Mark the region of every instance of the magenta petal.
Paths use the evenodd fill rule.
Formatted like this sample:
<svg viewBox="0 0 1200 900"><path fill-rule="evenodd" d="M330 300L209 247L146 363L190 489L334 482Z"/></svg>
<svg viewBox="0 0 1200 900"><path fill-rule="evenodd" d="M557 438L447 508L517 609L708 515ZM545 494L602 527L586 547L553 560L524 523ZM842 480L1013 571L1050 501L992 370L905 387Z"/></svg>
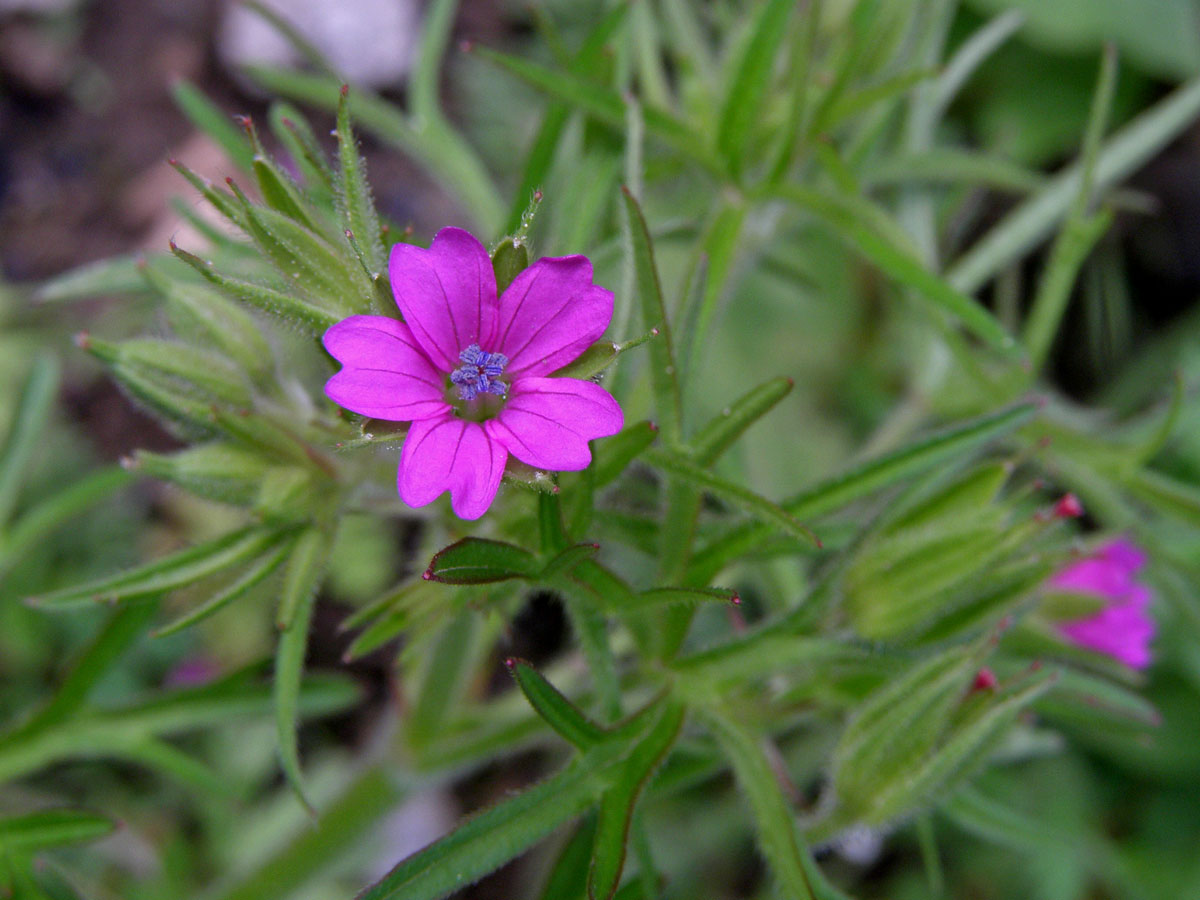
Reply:
<svg viewBox="0 0 1200 900"><path fill-rule="evenodd" d="M581 470L592 461L588 440L615 434L623 427L623 414L615 399L599 385L578 379L563 377L556 378L524 377L513 383L508 402L497 418L485 423L489 434L519 460L535 467L560 471Z"/></svg>
<svg viewBox="0 0 1200 900"><path fill-rule="evenodd" d="M460 352L474 343L489 348L496 323L497 295L495 279L490 257L481 243L468 232L455 228L442 228L428 249L402 243L393 246L389 266L390 281L398 306L418 342L434 364L447 373L458 367Z"/></svg>
<svg viewBox="0 0 1200 900"><path fill-rule="evenodd" d="M484 347L504 353L510 360L506 371L511 377L547 375L576 359L586 348L601 337L611 320L613 308L613 293L592 283L593 273L590 261L584 255L558 258L542 258L518 275L500 299L497 331L492 347Z"/></svg>
<svg viewBox="0 0 1200 900"><path fill-rule="evenodd" d="M483 426L448 415L443 417L414 422L403 444L397 483L399 495L410 507L426 506L448 489L455 514L464 519L477 519L489 508L497 492L507 457L504 447L490 439Z"/></svg>
<svg viewBox="0 0 1200 900"><path fill-rule="evenodd" d="M450 408L444 399L444 376L435 369L418 346L407 325L389 317L360 315L347 318L330 327L323 336L323 343L328 352L345 366L328 381L325 388L327 395L340 406L366 416L396 421L405 421L439 415Z"/></svg>

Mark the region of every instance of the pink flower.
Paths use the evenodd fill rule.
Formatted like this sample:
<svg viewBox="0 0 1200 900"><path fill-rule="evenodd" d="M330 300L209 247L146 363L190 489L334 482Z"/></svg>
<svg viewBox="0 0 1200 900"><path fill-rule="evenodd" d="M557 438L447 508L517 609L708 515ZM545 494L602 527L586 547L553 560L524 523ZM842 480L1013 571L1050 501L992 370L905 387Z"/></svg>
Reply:
<svg viewBox="0 0 1200 900"><path fill-rule="evenodd" d="M1052 577L1048 585L1059 590L1100 596L1106 600L1105 608L1090 616L1061 624L1059 629L1063 635L1076 644L1110 656L1133 668L1145 668L1152 661L1149 645L1157 629L1148 611L1152 595L1148 587L1135 581L1134 576L1145 565L1146 557L1143 551L1127 539L1121 538L1104 545L1095 554L1070 565Z"/></svg>
<svg viewBox="0 0 1200 900"><path fill-rule="evenodd" d="M428 249L398 243L392 250L389 267L391 286L404 321L384 316L356 315L339 322L324 333L324 347L344 366L326 385L326 394L341 406L370 418L412 422L402 449L397 483L400 497L411 506L424 506L449 490L454 513L465 519L477 519L488 509L496 494L509 454L536 468L561 471L585 469L592 461L588 441L617 433L623 426L623 413L613 397L597 384L571 377L547 377L574 360L603 334L612 317L613 293L592 283L592 266L585 256L540 259L520 274L498 299L492 263L483 245L466 230L443 228Z"/></svg>

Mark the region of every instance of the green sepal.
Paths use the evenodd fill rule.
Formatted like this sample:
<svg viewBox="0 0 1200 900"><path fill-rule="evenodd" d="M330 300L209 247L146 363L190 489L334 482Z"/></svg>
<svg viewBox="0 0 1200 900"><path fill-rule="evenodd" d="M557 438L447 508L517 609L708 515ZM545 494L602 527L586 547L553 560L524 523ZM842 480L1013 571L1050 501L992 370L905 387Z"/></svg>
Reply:
<svg viewBox="0 0 1200 900"><path fill-rule="evenodd" d="M311 333L321 334L343 317L339 314L307 301L290 293L278 290L272 287L225 275L214 270L211 264L171 243L170 248L172 253L197 271L226 295Z"/></svg>
<svg viewBox="0 0 1200 900"><path fill-rule="evenodd" d="M498 294L503 294L521 272L528 268L531 262L528 244L524 239L512 236L508 236L501 240L492 253L492 262Z"/></svg>
<svg viewBox="0 0 1200 900"><path fill-rule="evenodd" d="M271 467L271 461L262 452L224 441L201 444L170 454L163 454L139 450L125 464L127 470L174 483L197 495L222 502L243 506L252 505L259 492L262 481Z"/></svg>
<svg viewBox="0 0 1200 900"><path fill-rule="evenodd" d="M256 383L263 383L274 374L274 356L269 345L251 316L220 293L198 285L185 283L165 276L150 266L143 266L141 270L144 277L165 299L173 330L185 338L191 338L198 343L211 345L218 348L247 372Z"/></svg>
<svg viewBox="0 0 1200 900"><path fill-rule="evenodd" d="M350 125L350 112L347 100L349 88L343 84L337 103L335 132L338 142L335 197L337 208L345 229L353 235L355 250L364 268L371 276L385 271L386 260L379 217L373 201L370 185L367 178L365 162L359 154L357 141Z"/></svg>

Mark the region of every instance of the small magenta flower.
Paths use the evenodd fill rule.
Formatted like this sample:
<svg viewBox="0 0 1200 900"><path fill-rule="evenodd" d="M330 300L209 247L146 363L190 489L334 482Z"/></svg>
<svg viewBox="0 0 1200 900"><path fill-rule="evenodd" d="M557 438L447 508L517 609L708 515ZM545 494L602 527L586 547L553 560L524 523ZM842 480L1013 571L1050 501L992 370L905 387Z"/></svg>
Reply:
<svg viewBox="0 0 1200 900"><path fill-rule="evenodd" d="M1104 608L1090 616L1060 624L1059 630L1069 640L1079 645L1112 657L1133 668L1145 668L1151 662L1150 643L1156 631L1155 623L1149 614L1151 592L1147 586L1136 581L1134 577L1146 562L1145 553L1128 539L1120 538L1103 545L1092 555L1068 566L1051 578L1048 584L1055 589L1098 596L1106 600Z"/></svg>
<svg viewBox="0 0 1200 900"><path fill-rule="evenodd" d="M584 256L539 259L518 275L499 299L491 260L484 246L466 230L443 228L428 249L401 243L392 248L389 267L391 286L404 321L384 316L360 315L347 318L325 331L323 345L344 367L326 383L326 394L342 407L372 418L412 422L402 448L397 484L400 497L412 507L424 506L449 490L454 513L467 520L480 517L494 500L509 454L536 468L561 471L586 469L591 460L588 441L617 433L623 426L623 413L613 397L597 384L576 378L547 376L571 362L603 335L612 318L613 294L594 283L591 262Z"/></svg>

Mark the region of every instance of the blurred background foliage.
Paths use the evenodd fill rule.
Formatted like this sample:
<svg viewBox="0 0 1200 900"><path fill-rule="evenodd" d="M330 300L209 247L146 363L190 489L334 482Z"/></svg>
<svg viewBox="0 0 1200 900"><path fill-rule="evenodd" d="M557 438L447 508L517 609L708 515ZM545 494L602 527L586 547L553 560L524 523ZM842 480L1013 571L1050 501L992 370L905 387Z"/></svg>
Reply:
<svg viewBox="0 0 1200 900"><path fill-rule="evenodd" d="M0 6L0 261L6 282L0 291L0 572L0 878L15 897L347 898L458 821L556 768L562 747L503 676L500 655L527 657L573 700L592 702L559 594L519 582L448 609L441 594L395 592L459 531L407 513L389 496L394 456L339 456L378 490L337 520L295 695L285 722L270 674L280 632L270 579L189 631L149 636L212 591L51 614L24 604L215 539L265 512L293 556L299 543L286 476L269 498L237 494L233 507L125 470L122 457L151 472L194 435L147 416L73 340L100 356L127 337L184 333L186 303L164 303L162 284L204 285L165 243L214 256L230 274L266 279L260 260L230 241L165 157L212 179L252 183L252 153L230 111L250 113L269 152L304 171L275 96L300 104L325 152L343 73L378 209L394 240L460 223L490 241L516 229L534 186L544 195L531 235L536 255L587 252L620 299L614 341L642 332L621 184L641 200L677 338L689 422L700 424L767 379L786 375L795 386L712 470L767 497L796 497L863 462L902 452L939 425L998 414L1035 384L1046 405L1032 422L993 431L938 471L808 512L845 575L832 634L853 634L865 657L823 660L765 685L746 679L728 689L748 734L780 728L769 762L829 878L855 897L1183 898L1199 893L1200 695L1200 326L1197 264L1200 12L1194 0L971 0L961 3L828 0L789 11L778 35L755 26L786 3L643 1L621 13L602 2L363 4L357 23L407 23L411 39L373 70L360 31L339 40L308 11L309 55L238 45L264 16L230 5L98 0ZM1149 547L1160 634L1147 678L1055 644L1023 598L995 666L1010 689L1034 657L1073 663L991 751L994 764L959 789L893 817L873 808L877 784L852 779L845 715L956 627L984 634L992 619L956 626L930 614L938 588L966 591L970 565L908 598L892 597L878 561L922 545L921 515L961 534L968 554L985 554L1002 535L1014 541L1008 574L1037 581L1070 550L1072 534L1030 526L1036 511L1070 488L1089 510L1079 532L1126 531ZM756 829L729 774L713 776L714 740L750 782L753 756L719 722L677 749L643 806L662 889L627 880L631 896L788 896L756 849ZM750 625L784 616L826 576L810 549L776 539L784 552L700 572L738 590ZM260 321L269 355L254 390L275 422L307 421L327 370L302 331ZM630 582L653 583L655 555L639 552L655 501L653 469L637 465L589 530ZM466 890L461 897L573 896L546 876L589 832L586 823ZM655 414L652 387L635 350L608 376L632 423ZM1039 307L1060 310L1024 369L996 345L989 319L1019 334ZM311 821L276 759L296 716L306 795L320 815ZM1093 190L1055 177L1087 148L1088 126L1142 141L1092 143ZM911 258L992 313L967 324L950 295L904 268ZM697 616L688 650L727 639L726 611L707 607ZM707 500L698 538L710 550L732 518L727 497ZM744 63L755 37L778 55L759 95ZM534 494L497 517L501 535L529 529ZM821 820L831 777L861 815ZM1111 105L1096 111L1097 71L1112 73ZM434 667L461 646L467 661L446 676ZM706 136L694 143L655 110ZM355 609L361 637L338 629Z"/></svg>

